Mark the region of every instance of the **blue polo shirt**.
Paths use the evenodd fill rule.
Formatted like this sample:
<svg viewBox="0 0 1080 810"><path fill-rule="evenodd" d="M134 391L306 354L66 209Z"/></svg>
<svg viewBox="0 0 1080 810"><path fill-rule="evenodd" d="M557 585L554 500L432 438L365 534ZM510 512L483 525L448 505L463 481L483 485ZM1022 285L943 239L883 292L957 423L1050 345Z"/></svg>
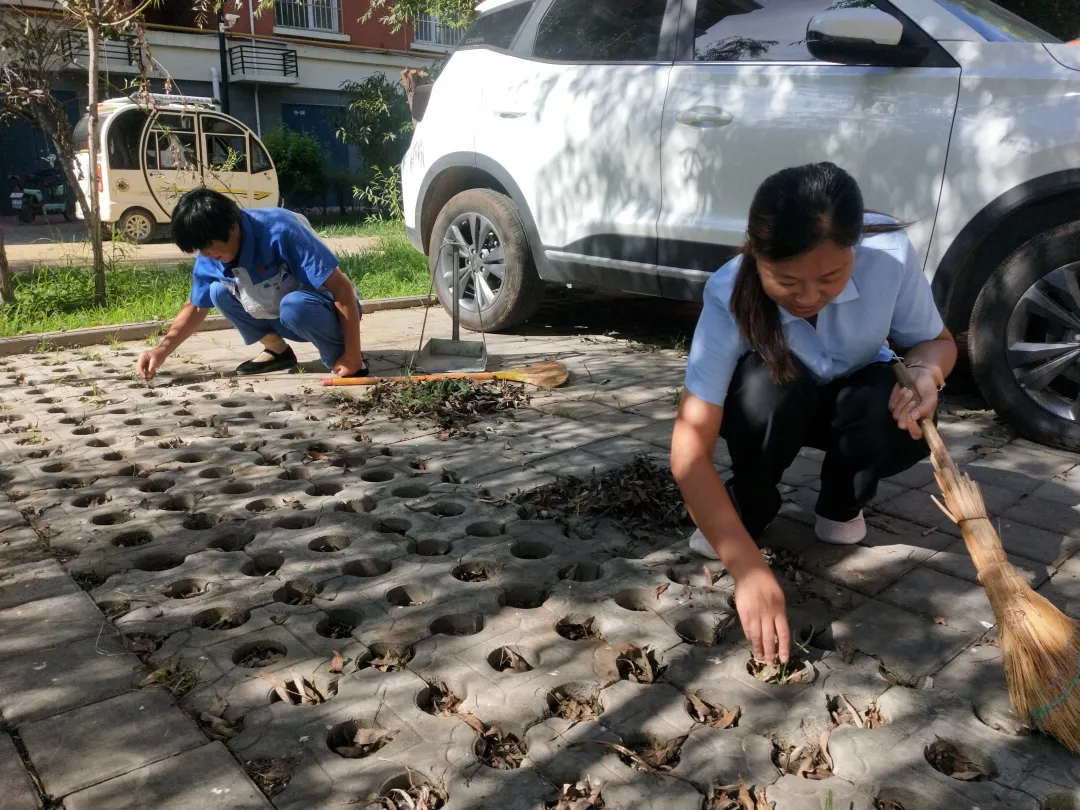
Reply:
<svg viewBox="0 0 1080 810"><path fill-rule="evenodd" d="M313 292L333 302L333 295L322 286L340 262L311 229L290 211L280 208L243 209L241 216L241 244L238 258L228 266L198 253L194 265L190 303L201 308L211 308L210 286L215 282L222 282L230 288L251 315L261 318L276 318L281 298L288 293L299 290Z"/></svg>
<svg viewBox="0 0 1080 810"><path fill-rule="evenodd" d="M816 327L780 308L782 326L790 350L805 364L819 385L840 378L872 363L891 360L894 356L886 341L891 338L898 345L906 348L939 336L944 326L916 252L904 231L867 237L856 248L852 277L839 296L818 313ZM685 381L686 388L696 396L722 408L738 360L751 350L728 307L742 256L737 256L718 270L705 286L703 310L692 342Z"/></svg>

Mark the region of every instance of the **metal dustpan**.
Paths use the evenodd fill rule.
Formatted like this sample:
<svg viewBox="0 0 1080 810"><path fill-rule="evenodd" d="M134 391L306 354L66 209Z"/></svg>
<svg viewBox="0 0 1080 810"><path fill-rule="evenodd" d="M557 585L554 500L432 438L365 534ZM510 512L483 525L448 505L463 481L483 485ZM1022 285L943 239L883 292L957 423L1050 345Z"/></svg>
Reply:
<svg viewBox="0 0 1080 810"><path fill-rule="evenodd" d="M413 358L412 365L414 370L429 373L473 373L486 371L488 358L483 330L480 340L460 340L459 310L460 298L456 285L452 285L449 290L452 297L452 338L430 338ZM444 243L435 272L439 271L444 261L451 262L455 278L459 279L464 273L456 267L458 254L457 248L451 243ZM426 326L427 310L425 310L424 326ZM433 289L435 276L433 271L432 284Z"/></svg>

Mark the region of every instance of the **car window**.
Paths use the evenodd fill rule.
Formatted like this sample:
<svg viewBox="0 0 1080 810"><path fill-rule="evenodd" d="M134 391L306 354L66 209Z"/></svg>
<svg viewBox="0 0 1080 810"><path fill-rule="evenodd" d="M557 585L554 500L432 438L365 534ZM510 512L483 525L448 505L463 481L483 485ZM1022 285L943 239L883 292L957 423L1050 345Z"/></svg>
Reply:
<svg viewBox="0 0 1080 810"><path fill-rule="evenodd" d="M481 15L470 25L463 38L461 47L474 46L483 46L492 48L509 49L512 42L525 18L535 4L535 0L526 0L499 7L492 11Z"/></svg>
<svg viewBox="0 0 1080 810"><path fill-rule="evenodd" d="M757 0L751 3L744 0L698 0L694 38L694 59L698 61L719 62L746 61L817 61L809 52L805 44L807 26L813 17L825 11L844 8L877 8L872 0Z"/></svg>
<svg viewBox="0 0 1080 810"><path fill-rule="evenodd" d="M110 169L139 170L139 147L143 129L148 116L144 110L134 109L118 113L109 127L107 141L108 161Z"/></svg>
<svg viewBox="0 0 1080 810"><path fill-rule="evenodd" d="M554 0L539 22L532 55L537 58L570 62L649 61L657 59L661 33L667 0Z"/></svg>
<svg viewBox="0 0 1080 810"><path fill-rule="evenodd" d="M149 170L198 170L198 164L195 133L195 116L161 114L155 119L152 132L147 140L145 160L145 167Z"/></svg>
<svg viewBox="0 0 1080 810"><path fill-rule="evenodd" d="M937 0L938 4L945 8L990 41L1003 42L1058 43L1060 40L1017 15L988 0Z"/></svg>
<svg viewBox="0 0 1080 810"><path fill-rule="evenodd" d="M262 145L256 139L254 135L250 135L251 147L252 173L259 173L269 171L272 167L271 160Z"/></svg>

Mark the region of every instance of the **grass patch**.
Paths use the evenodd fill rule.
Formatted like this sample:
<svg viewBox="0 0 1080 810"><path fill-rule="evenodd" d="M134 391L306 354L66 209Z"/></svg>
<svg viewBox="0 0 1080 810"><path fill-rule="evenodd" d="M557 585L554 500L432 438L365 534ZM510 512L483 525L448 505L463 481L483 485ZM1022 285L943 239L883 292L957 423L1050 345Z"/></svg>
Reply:
<svg viewBox="0 0 1080 810"><path fill-rule="evenodd" d="M318 235L325 237L360 237L383 236L391 235L399 231L403 233L403 227L401 223L375 220L368 222L364 214L354 213L342 215L338 214L312 215L308 216L309 221Z"/></svg>
<svg viewBox="0 0 1080 810"><path fill-rule="evenodd" d="M96 307L92 305L94 285L92 272L84 267L43 268L15 277L16 303L0 309L0 337L147 321L170 320L189 298L191 279L191 263L184 263L171 268L127 266L116 266L106 271L106 307ZM402 223L379 223L371 234L378 237L376 244L360 252L340 255L341 268L354 282L362 299L388 298L424 294L431 288L426 258L408 243Z"/></svg>

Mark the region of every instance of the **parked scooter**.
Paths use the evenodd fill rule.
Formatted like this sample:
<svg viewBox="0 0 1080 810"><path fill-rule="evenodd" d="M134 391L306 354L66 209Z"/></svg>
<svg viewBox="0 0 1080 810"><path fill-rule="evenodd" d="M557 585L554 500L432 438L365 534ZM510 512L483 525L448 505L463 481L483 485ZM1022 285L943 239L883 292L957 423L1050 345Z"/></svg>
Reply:
<svg viewBox="0 0 1080 810"><path fill-rule="evenodd" d="M75 219L75 196L69 192L64 172L57 164L56 155L50 154L41 159L47 166L27 176L25 182L18 174L8 177L12 187L10 197L12 208L21 221L28 224L33 222L38 215L61 213L68 223Z"/></svg>

